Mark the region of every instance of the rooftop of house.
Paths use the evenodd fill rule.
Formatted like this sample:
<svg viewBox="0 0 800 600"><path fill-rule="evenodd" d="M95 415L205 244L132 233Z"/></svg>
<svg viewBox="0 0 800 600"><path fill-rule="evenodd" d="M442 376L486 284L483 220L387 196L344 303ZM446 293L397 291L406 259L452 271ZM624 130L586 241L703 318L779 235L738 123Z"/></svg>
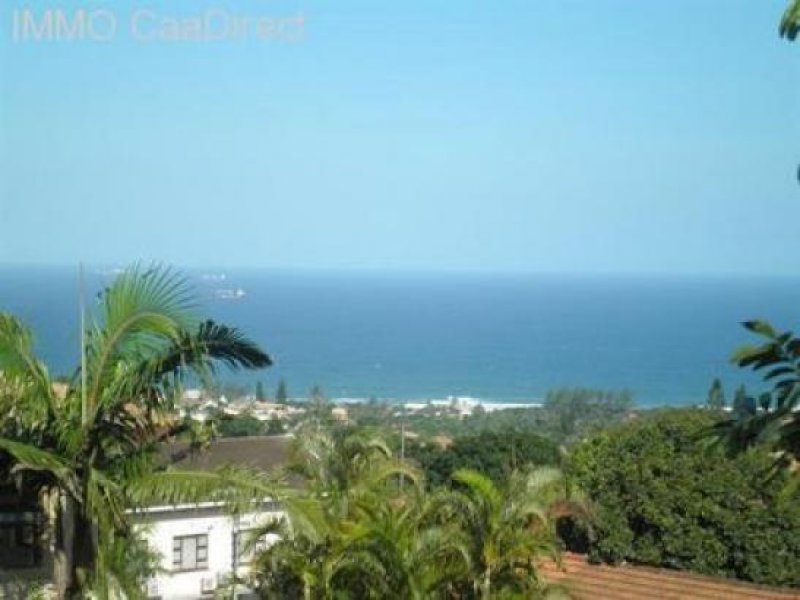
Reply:
<svg viewBox="0 0 800 600"><path fill-rule="evenodd" d="M568 553L563 556L562 569L551 563L542 564L542 574L547 581L565 586L575 600L593 600L599 598L606 600L630 600L642 598L658 598L664 600L800 600L800 591L749 584L733 580L698 575L682 571L633 566L615 566L590 564L584 556Z"/></svg>
<svg viewBox="0 0 800 600"><path fill-rule="evenodd" d="M286 465L292 437L287 436L256 436L250 437L224 438L215 440L205 449L193 452L187 442L176 442L163 447L162 454L166 462L176 467L189 470L206 471L230 465L253 468L268 472L276 470Z"/></svg>

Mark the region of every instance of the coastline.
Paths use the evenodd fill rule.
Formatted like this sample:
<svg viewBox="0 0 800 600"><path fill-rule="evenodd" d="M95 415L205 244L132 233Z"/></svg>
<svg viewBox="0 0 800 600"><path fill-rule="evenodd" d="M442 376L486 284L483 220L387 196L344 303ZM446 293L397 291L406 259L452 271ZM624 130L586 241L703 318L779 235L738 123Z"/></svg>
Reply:
<svg viewBox="0 0 800 600"><path fill-rule="evenodd" d="M544 398L535 398L528 402L488 400L467 396L450 396L445 398L432 398L425 400L380 399L360 398L351 398L343 397L330 399L331 403L337 406L358 405L367 404L373 401L380 404L401 406L406 410L413 412L421 411L428 407L451 407L463 412L467 411L471 412L480 407L487 412L492 412L500 410L515 409L540 408L544 405ZM311 399L302 399L307 402Z"/></svg>

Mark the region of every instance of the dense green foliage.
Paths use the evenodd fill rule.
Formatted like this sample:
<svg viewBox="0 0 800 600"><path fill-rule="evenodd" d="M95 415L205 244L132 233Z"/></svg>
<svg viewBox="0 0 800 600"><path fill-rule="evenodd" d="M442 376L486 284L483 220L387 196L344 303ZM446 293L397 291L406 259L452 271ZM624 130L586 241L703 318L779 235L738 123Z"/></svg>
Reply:
<svg viewBox="0 0 800 600"><path fill-rule="evenodd" d="M542 421L544 430L551 437L560 443L571 443L579 440L591 432L603 428L620 421L627 417L633 409L633 399L630 393L626 391L617 392L578 388L566 388L549 392L545 398Z"/></svg>
<svg viewBox="0 0 800 600"><path fill-rule="evenodd" d="M264 598L316 598L538 598L557 591L540 580L534 559L542 555L556 555L558 548L550 509L563 503L565 496L561 473L553 468L512 473L505 484L497 484L478 472L462 469L455 476L459 486L451 490L426 491L420 472L393 457L386 442L363 429L309 430L299 437L293 453L292 471L304 479L309 501L316 505L315 518L268 526L265 531L280 531L281 538L255 559L254 584Z"/></svg>
<svg viewBox="0 0 800 600"><path fill-rule="evenodd" d="M716 413L698 410L669 410L598 434L575 447L569 461L569 470L594 504L594 530L590 540L590 551L595 558L614 563L622 561L687 570L714 575L731 576L767 584L800 585L800 504L797 497L785 497L787 474L765 482L764 474L772 462L765 452L751 452L729 459L720 448L709 445L705 436L717 418Z"/></svg>
<svg viewBox="0 0 800 600"><path fill-rule="evenodd" d="M484 430L478 433L458 437L449 445L444 447L432 441L424 442L409 441L406 445L406 456L417 463L424 472L428 483L433 486L450 485L452 473L460 469L470 469L480 472L496 482L504 482L512 471L532 465L558 465L560 461L560 452L554 443L534 433L512 429L499 431Z"/></svg>
<svg viewBox="0 0 800 600"><path fill-rule="evenodd" d="M216 422L217 430L217 434L222 437L242 437L268 435L279 435L284 433L284 427L280 420L274 419L263 422L249 414L244 414L233 416L223 416L218 418Z"/></svg>
<svg viewBox="0 0 800 600"><path fill-rule="evenodd" d="M222 437L237 437L258 436L263 434L263 426L261 422L253 416L247 415L243 415L232 418L226 418L220 419L217 423L217 434Z"/></svg>

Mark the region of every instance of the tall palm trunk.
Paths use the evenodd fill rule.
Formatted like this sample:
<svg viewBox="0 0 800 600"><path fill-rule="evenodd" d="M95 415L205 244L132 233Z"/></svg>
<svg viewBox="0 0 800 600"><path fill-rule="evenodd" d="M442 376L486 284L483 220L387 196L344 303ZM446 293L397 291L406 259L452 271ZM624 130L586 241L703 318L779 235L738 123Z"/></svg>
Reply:
<svg viewBox="0 0 800 600"><path fill-rule="evenodd" d="M65 590L65 598L77 598L85 590L90 578L94 573L97 559L97 526L86 512L86 505L78 504L75 499L69 496L65 496L64 511L64 536L62 540L64 551L67 584ZM84 491L81 497L85 498L89 495Z"/></svg>
<svg viewBox="0 0 800 600"><path fill-rule="evenodd" d="M85 515L74 499L68 495L62 493L57 517L55 546L54 577L57 598L62 599L77 597L94 570L97 557L95 526Z"/></svg>
<svg viewBox="0 0 800 600"><path fill-rule="evenodd" d="M54 566L54 580L57 598L62 599L67 598L68 592L73 585L74 563L73 557L74 553L75 523L75 500L62 492L56 492L59 496L57 500L54 518L55 547Z"/></svg>
<svg viewBox="0 0 800 600"><path fill-rule="evenodd" d="M491 600L491 569L487 566L484 572L482 587L482 600Z"/></svg>
<svg viewBox="0 0 800 600"><path fill-rule="evenodd" d="M95 570L97 555L97 549L96 528L93 522L87 518L83 511L77 509L74 520L75 524L72 548L73 548L73 569L71 593L76 594L85 586Z"/></svg>

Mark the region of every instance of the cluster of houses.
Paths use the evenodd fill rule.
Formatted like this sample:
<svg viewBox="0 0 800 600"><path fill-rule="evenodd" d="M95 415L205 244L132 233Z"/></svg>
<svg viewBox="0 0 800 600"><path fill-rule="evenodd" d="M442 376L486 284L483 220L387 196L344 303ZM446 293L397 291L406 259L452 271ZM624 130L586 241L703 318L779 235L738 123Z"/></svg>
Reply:
<svg viewBox="0 0 800 600"><path fill-rule="evenodd" d="M444 399L435 399L424 402L406 402L403 406L403 410L408 414L424 415L437 417L448 416L462 418L471 416L477 412L491 412L519 408L528 408L541 406L540 401L534 401L517 403L503 402L489 402L470 397L450 396Z"/></svg>
<svg viewBox="0 0 800 600"><path fill-rule="evenodd" d="M180 416L189 416L194 420L203 422L220 413L232 417L249 415L263 422L275 421L288 422L295 420L307 412L306 408L295 403L282 403L257 400L254 396L247 396L231 400L222 395L214 397L198 389L190 389L183 392ZM347 421L349 415L345 406L332 406L331 411L332 417L339 421Z"/></svg>

